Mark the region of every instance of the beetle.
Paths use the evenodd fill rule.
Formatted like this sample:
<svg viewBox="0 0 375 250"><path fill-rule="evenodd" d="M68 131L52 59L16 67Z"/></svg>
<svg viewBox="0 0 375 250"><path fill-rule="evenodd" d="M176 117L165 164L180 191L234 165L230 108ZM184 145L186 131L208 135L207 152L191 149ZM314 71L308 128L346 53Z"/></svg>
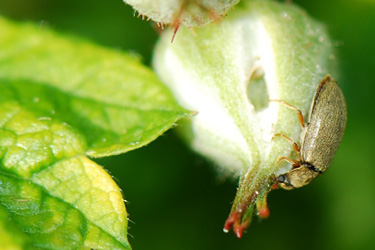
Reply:
<svg viewBox="0 0 375 250"><path fill-rule="evenodd" d="M327 170L330 165L343 137L346 125L347 117L347 110L344 96L336 81L328 75L320 82L317 88L312 102L307 124L304 126L302 112L291 105L287 105L297 110L300 115L300 121L305 130L302 133L301 148L294 142L294 148L299 154L299 160L292 160L286 157L282 157L277 161L284 160L292 162L292 169L287 173L280 175L276 178L279 186L285 189L290 189L302 187L308 184L318 176ZM276 134L282 136L291 141L288 137L282 134Z"/></svg>

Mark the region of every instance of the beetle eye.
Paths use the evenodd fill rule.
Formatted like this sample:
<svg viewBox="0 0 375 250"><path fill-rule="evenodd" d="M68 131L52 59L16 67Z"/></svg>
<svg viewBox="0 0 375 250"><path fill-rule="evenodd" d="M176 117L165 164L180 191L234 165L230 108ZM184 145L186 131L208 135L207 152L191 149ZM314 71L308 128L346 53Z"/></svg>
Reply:
<svg viewBox="0 0 375 250"><path fill-rule="evenodd" d="M281 176L277 176L279 177L277 178L279 183L283 183L287 180L286 179L285 175L279 175Z"/></svg>

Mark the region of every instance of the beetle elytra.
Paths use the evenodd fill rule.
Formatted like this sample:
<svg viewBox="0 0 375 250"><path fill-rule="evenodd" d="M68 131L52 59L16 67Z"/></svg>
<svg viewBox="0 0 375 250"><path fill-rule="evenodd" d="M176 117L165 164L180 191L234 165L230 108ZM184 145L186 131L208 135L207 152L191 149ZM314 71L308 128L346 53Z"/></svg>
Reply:
<svg viewBox="0 0 375 250"><path fill-rule="evenodd" d="M302 134L301 147L294 143L295 150L299 152L299 160L292 160L286 157L282 157L278 160L285 160L292 163L292 169L288 172L277 177L278 185L285 189L299 188L308 184L319 175L327 170L331 163L344 134L347 118L347 112L345 100L342 92L334 79L327 75L319 84L315 93L307 123ZM282 134L277 134L282 136L290 140L288 137ZM301 113L296 107L295 109Z"/></svg>

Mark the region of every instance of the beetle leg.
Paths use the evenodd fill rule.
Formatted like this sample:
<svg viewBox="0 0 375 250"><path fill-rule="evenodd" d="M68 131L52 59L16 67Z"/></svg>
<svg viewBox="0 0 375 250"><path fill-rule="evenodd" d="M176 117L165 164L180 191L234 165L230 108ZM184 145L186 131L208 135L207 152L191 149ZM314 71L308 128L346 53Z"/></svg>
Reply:
<svg viewBox="0 0 375 250"><path fill-rule="evenodd" d="M292 164L292 168L296 168L300 166L300 161L298 160L294 160L287 157L280 157L277 161L276 165L277 164L279 164L282 160L283 162L283 160L288 162Z"/></svg>
<svg viewBox="0 0 375 250"><path fill-rule="evenodd" d="M300 148L296 142L291 139L291 138L286 135L282 133L276 133L272 139L272 141L275 137L280 136L287 140L291 143L292 143L293 147L293 149L299 153L300 152Z"/></svg>
<svg viewBox="0 0 375 250"><path fill-rule="evenodd" d="M273 102L278 102L284 105L289 108L294 110L298 112L297 113L298 119L302 127L304 127L307 125L304 122L303 114L302 114L301 110L300 110L296 107L282 100L271 99L270 101Z"/></svg>

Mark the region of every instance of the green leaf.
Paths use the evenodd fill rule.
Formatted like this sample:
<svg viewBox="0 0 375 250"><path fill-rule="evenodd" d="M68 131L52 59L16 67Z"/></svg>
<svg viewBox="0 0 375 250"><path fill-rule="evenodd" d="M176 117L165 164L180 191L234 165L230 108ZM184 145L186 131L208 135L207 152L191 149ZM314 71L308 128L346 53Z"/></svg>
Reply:
<svg viewBox="0 0 375 250"><path fill-rule="evenodd" d="M0 230L11 232L17 229L20 235L18 241L27 246L50 249L74 249L84 247L95 249L131 249L127 240L127 215L120 190L105 170L87 158L84 154L86 144L83 136L76 130L58 119L47 118L32 112L18 103L6 98L2 98L0 105L0 210L2 205L9 213L0 215ZM5 82L0 85L2 89L1 93L8 94L18 86L23 86L24 82ZM0 244L12 244L6 242L6 238L0 238Z"/></svg>
<svg viewBox="0 0 375 250"><path fill-rule="evenodd" d="M24 248L27 237L19 230L14 226L10 220L8 220L9 215L7 211L4 206L0 205L0 233L1 237L0 242L0 249L5 250L19 250Z"/></svg>
<svg viewBox="0 0 375 250"><path fill-rule="evenodd" d="M136 57L127 55L118 51L106 49L72 37L67 39L58 34L37 27L31 24L15 24L0 18L0 78L28 80L27 87L21 86L13 91L17 101L39 113L43 114L47 117L57 117L78 130L87 140L87 154L96 157L118 154L146 145L174 125L177 120L188 113L177 104L167 88L159 81L152 71L142 66Z"/></svg>
<svg viewBox="0 0 375 250"><path fill-rule="evenodd" d="M180 118L189 113L177 104L170 93L150 70L141 65L138 59L120 52L103 48L73 37L65 37L48 30L43 30L32 24L15 24L0 17L0 236L0 249L130 249L127 237L127 213L121 192L108 173L95 163L88 159L86 155L96 157L117 154L146 145L172 126Z"/></svg>
<svg viewBox="0 0 375 250"><path fill-rule="evenodd" d="M8 212L7 218L9 224L4 231L12 232L9 228L19 228L23 233L18 241L29 247L48 249L80 249L85 247L89 249L130 249L126 236L127 221L125 207L122 201L119 189L106 172L99 166L83 156L64 160L57 163L29 179L24 179L12 174L0 173L1 190L0 195L0 203ZM5 244L2 237L0 244Z"/></svg>

